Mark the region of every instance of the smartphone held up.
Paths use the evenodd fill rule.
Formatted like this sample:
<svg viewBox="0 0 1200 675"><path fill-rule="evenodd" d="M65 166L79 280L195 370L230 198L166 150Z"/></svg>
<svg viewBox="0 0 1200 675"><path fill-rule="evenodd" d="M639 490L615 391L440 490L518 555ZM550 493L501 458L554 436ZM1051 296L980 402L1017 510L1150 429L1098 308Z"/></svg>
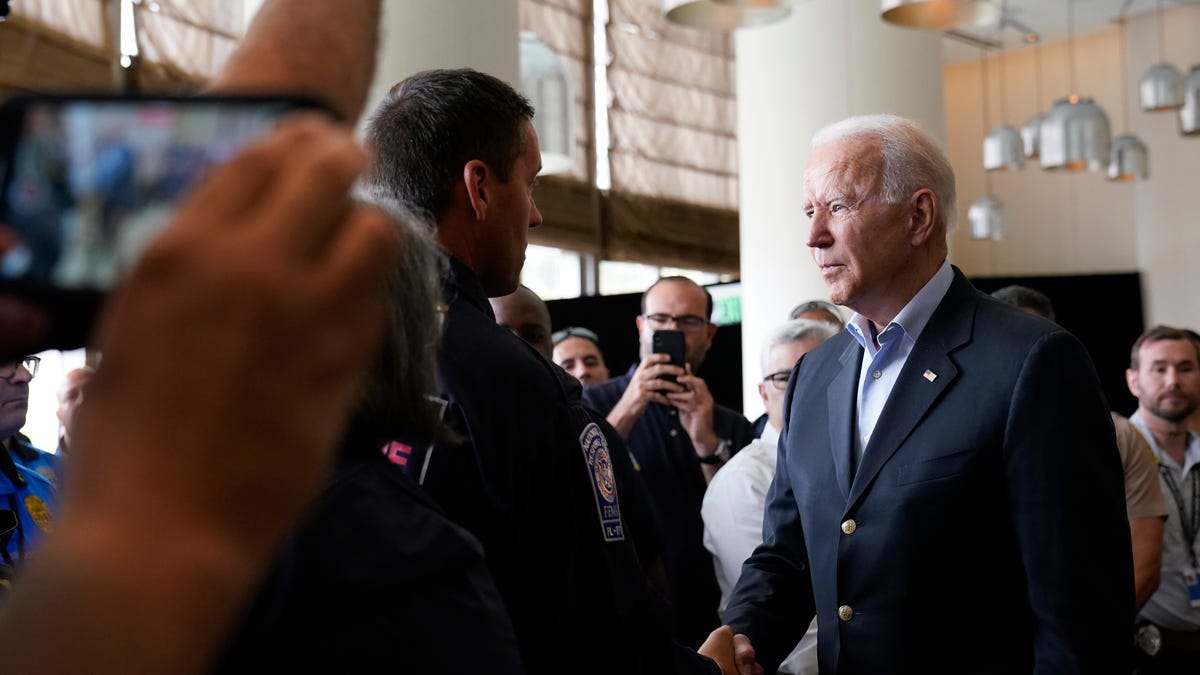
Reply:
<svg viewBox="0 0 1200 675"><path fill-rule="evenodd" d="M84 346L104 293L120 283L151 239L169 222L177 205L212 167L228 161L248 144L268 133L282 117L297 110L320 108L311 101L294 98L122 96L88 95L23 95L10 98L0 109L0 223L6 228L10 245L0 252L0 290L28 300L48 311L51 325L45 348L72 348Z"/></svg>
<svg viewBox="0 0 1200 675"><path fill-rule="evenodd" d="M686 341L683 332L679 330L655 330L652 335L652 353L666 353L670 357L669 364L685 368ZM674 383L678 382L676 376L670 375L664 375L659 378Z"/></svg>

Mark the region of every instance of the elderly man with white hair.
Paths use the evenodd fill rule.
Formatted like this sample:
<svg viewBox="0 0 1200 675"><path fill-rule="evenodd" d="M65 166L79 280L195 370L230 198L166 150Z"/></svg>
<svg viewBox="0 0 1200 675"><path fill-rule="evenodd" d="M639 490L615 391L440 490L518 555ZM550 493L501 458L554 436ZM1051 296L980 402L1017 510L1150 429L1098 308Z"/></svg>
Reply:
<svg viewBox="0 0 1200 675"><path fill-rule="evenodd" d="M956 213L953 171L943 151L916 123L898 117L874 114L845 120L817 133L804 177L803 209L810 221L808 246L833 302L855 310L844 331L803 356L789 380L775 476L764 513L764 542L745 563L723 617L734 630L738 663L743 674L775 670L816 616L818 624L818 663L822 673L1130 673L1134 585L1121 468L1109 412L1092 363L1080 341L1057 326L978 292L948 261L947 233Z"/></svg>

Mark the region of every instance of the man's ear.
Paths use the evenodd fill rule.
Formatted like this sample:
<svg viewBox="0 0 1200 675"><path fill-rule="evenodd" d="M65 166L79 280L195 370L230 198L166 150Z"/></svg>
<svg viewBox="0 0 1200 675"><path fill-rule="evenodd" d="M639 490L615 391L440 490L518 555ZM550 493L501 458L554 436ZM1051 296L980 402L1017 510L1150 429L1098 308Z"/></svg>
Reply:
<svg viewBox="0 0 1200 675"><path fill-rule="evenodd" d="M489 168L485 163L476 159L472 159L463 166L463 178L469 203L472 210L477 220L481 221L486 219L490 196L490 186L489 182L492 176Z"/></svg>
<svg viewBox="0 0 1200 675"><path fill-rule="evenodd" d="M934 233L937 228L937 214L940 207L935 194L928 188L922 188L913 194L910 200L910 243L916 247L924 245Z"/></svg>
<svg viewBox="0 0 1200 675"><path fill-rule="evenodd" d="M1140 399L1139 390L1137 379L1138 371L1131 369L1127 369L1125 374L1127 386L1132 395Z"/></svg>
<svg viewBox="0 0 1200 675"><path fill-rule="evenodd" d="M760 382L757 386L758 391L759 395L765 406L768 400L766 389L764 383Z"/></svg>

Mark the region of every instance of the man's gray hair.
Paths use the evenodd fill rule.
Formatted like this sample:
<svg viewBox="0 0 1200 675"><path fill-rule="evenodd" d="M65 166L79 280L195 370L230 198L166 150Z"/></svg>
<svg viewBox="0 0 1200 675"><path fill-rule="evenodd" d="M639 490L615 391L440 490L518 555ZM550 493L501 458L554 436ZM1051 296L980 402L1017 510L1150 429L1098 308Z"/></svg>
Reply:
<svg viewBox="0 0 1200 675"><path fill-rule="evenodd" d="M841 332L839 328L828 322L809 319L792 319L778 326L771 331L763 343L760 356L760 363L763 377L771 374L766 370L769 368L768 361L771 350L778 345L813 339L823 341Z"/></svg>
<svg viewBox="0 0 1200 675"><path fill-rule="evenodd" d="M880 143L882 158L881 174L883 197L887 203L900 204L907 202L913 193L922 188L930 188L936 196L942 221L948 233L955 227L957 216L955 176L952 167L945 153L933 138L915 122L895 115L873 114L851 117L823 128L814 135L811 146L814 150L827 144L853 137L866 137Z"/></svg>

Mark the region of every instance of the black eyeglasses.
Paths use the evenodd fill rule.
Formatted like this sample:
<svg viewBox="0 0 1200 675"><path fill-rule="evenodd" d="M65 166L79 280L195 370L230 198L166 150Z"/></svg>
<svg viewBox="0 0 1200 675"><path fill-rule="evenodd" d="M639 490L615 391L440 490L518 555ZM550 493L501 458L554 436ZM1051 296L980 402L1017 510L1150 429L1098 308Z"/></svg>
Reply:
<svg viewBox="0 0 1200 675"><path fill-rule="evenodd" d="M0 379L11 380L17 373L18 366L23 367L29 374L30 380L37 374L41 359L37 356L27 356L18 361L11 361L0 364Z"/></svg>
<svg viewBox="0 0 1200 675"><path fill-rule="evenodd" d="M782 391L786 390L789 377L792 371L790 370L783 370L770 374L763 378L762 382L767 383L769 382L777 390Z"/></svg>
<svg viewBox="0 0 1200 675"><path fill-rule="evenodd" d="M707 319L699 316L693 315L674 316L661 313L649 314L644 317L648 322L650 327L655 330L664 329L673 323L679 328L683 330L693 331L701 329L709 323Z"/></svg>
<svg viewBox="0 0 1200 675"><path fill-rule="evenodd" d="M570 337L577 337L589 340L598 346L600 342L598 335L594 332L586 328L573 326L559 330L551 335L551 344L556 345L562 341Z"/></svg>

